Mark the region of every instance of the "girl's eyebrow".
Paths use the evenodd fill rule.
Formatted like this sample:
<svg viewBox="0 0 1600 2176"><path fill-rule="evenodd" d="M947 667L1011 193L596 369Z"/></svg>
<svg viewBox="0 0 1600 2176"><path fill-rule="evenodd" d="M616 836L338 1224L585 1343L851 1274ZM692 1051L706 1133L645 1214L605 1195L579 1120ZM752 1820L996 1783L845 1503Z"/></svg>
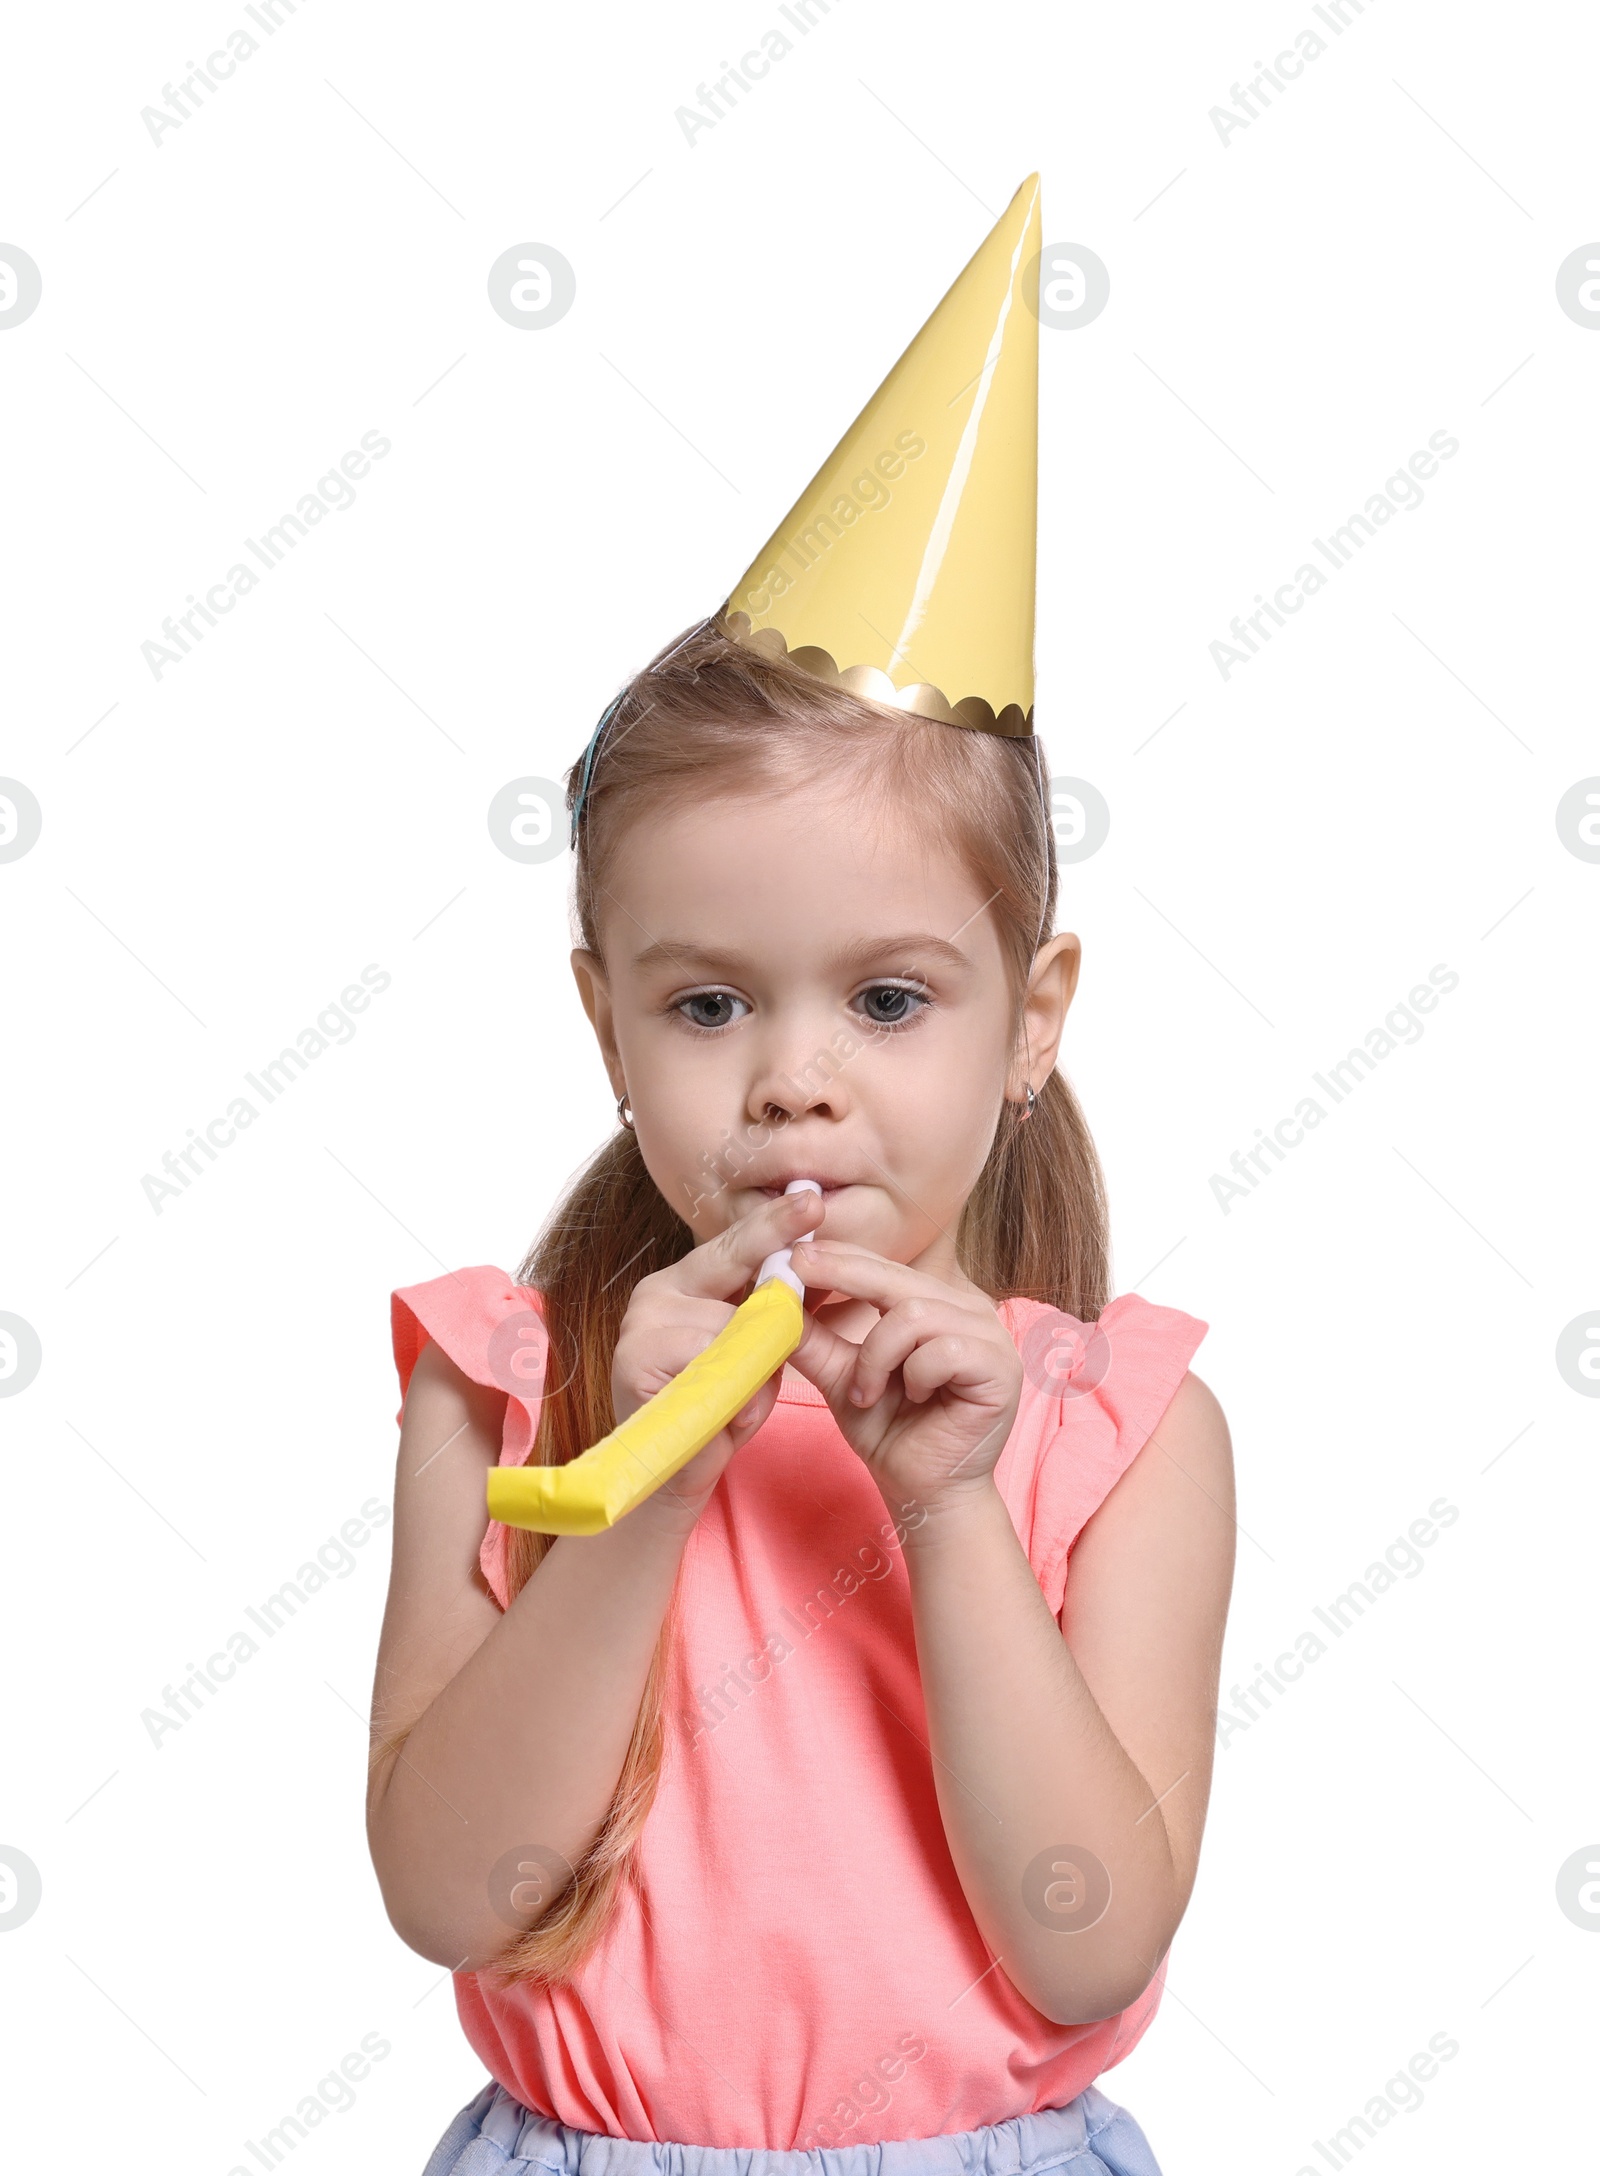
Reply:
<svg viewBox="0 0 1600 2176"><path fill-rule="evenodd" d="M903 959L920 957L957 969L971 968L971 958L951 941L924 931L863 938L837 949L825 963L831 969L860 968L891 954ZM657 940L634 957L633 966L637 972L667 964L702 972L725 970L736 973L747 970L752 964L744 954L703 945L691 940Z"/></svg>

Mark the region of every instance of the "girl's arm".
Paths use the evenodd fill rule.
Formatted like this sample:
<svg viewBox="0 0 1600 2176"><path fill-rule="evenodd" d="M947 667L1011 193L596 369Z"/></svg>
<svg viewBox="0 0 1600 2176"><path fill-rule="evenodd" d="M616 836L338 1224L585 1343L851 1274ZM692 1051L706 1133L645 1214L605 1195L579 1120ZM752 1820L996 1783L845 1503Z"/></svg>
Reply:
<svg viewBox="0 0 1600 2176"><path fill-rule="evenodd" d="M1235 1557L1233 1472L1227 1424L1209 1388L1188 1374L1151 1437L1076 1541L1060 1626L1050 1614L999 1492L988 1483L936 1507L904 1540L937 1790L946 1835L968 1903L1001 1968L1035 2009L1062 2025L1112 2016L1138 1999L1170 1945L1193 1888L1210 1785L1221 1647ZM1097 1866L1109 1874L1110 1901L1092 1926L1071 1930L1100 1906Z"/></svg>
<svg viewBox="0 0 1600 2176"><path fill-rule="evenodd" d="M593 1537L559 1536L504 1614L484 1583L477 1558L487 1526L485 1475L499 1457L507 1395L474 1383L431 1341L416 1361L404 1405L394 1500L394 1561L378 1657L373 1717L376 1754L368 1792L368 1840L388 1914L403 1939L421 1954L458 1970L485 1967L562 1895L563 1879L509 1921L503 1878L496 1910L489 1879L507 1855L525 1847L556 1853L574 1869L600 1829L621 1773L683 1549L728 1460L768 1417L778 1391L776 1374L732 1423L629 1516ZM773 1199L632 1291L612 1367L612 1405L620 1422L713 1341L762 1260L821 1217L812 1195Z"/></svg>
<svg viewBox="0 0 1600 2176"><path fill-rule="evenodd" d="M405 1401L396 1478L392 1574L377 1663L373 1721L377 1752L368 1792L368 1840L388 1915L406 1944L439 1964L466 1970L490 1965L519 1931L490 1900L490 1873L516 1847L544 1847L575 1867L600 1827L623 1766L681 1552L693 1522L656 1497L602 1535L558 1538L510 1608L502 1614L482 1577L477 1558L486 1528L485 1477L499 1455L506 1396L472 1382L430 1341L416 1362ZM518 1923L531 1926L541 1914L527 1910Z"/></svg>
<svg viewBox="0 0 1600 2176"><path fill-rule="evenodd" d="M793 1363L817 1385L893 1511L921 1505L904 1543L937 1797L953 1863L972 1914L1006 1976L1034 2008L1058 2024L1087 2023L1125 2010L1152 1980L1192 1892L1209 1789L1221 1648L1235 1552L1231 1447L1220 1407L1202 1382L1187 1374L1147 1443L1076 1539L1060 1624L1051 1616L993 1475L1019 1406L1022 1360L992 1301L979 1289L826 1238L794 1247L794 1266L809 1286L868 1301L880 1316L858 1348L813 1319Z"/></svg>

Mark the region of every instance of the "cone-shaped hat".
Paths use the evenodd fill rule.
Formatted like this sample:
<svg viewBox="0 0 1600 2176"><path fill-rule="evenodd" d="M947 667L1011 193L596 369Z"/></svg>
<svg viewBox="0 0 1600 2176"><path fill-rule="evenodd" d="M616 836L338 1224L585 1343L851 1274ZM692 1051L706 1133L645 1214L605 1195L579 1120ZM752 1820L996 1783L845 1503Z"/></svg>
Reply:
<svg viewBox="0 0 1600 2176"><path fill-rule="evenodd" d="M1038 272L1041 241L1039 176L1021 185L1010 205L728 597L723 612L730 631L858 694L933 718L1017 737L1032 732L1037 469Z"/></svg>

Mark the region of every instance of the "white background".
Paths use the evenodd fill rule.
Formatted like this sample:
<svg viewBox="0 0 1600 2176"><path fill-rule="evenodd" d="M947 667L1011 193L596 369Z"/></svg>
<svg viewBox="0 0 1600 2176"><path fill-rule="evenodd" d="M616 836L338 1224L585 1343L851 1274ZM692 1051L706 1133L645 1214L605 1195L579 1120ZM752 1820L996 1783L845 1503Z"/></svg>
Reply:
<svg viewBox="0 0 1600 2176"><path fill-rule="evenodd" d="M1557 308L1556 267L1597 235L1591 13L1370 2L1337 39L1309 5L952 11L843 0L802 40L776 7L429 10L310 0L185 124L153 143L140 111L249 17L220 4L12 15L0 233L41 267L41 306L0 340L7 656L3 770L38 796L42 838L1 872L10 1048L2 1307L37 1331L44 1364L4 1411L7 1755L0 1837L41 1869L41 1908L0 1942L11 2160L225 2173L369 2033L392 2052L292 2157L295 2168L415 2170L480 2077L438 1973L389 1932L361 1834L366 1707L388 1546L381 1534L195 1718L153 1747L140 1715L393 1478L389 1291L476 1262L514 1268L558 1191L614 1121L566 963L568 858L522 866L491 843L486 805L508 779L561 774L619 681L724 593L1031 168L1042 170L1046 235L1104 258L1112 297L1095 324L1043 334L1038 718L1053 764L1106 796L1110 838L1065 875L1062 921L1087 947L1066 1056L1109 1169L1119 1282L1211 1323L1196 1363L1232 1420L1241 1522L1224 1700L1443 1496L1460 1517L1284 1698L1219 1753L1207 1843L1157 2023L1102 2086L1139 2116L1168 2176L1299 2170L1437 2034L1460 2051L1361 2156L1392 2171L1575 2165L1600 1939L1557 1908L1557 1870L1600 1838L1592 1688L1596 1406L1557 1372L1557 1335L1600 1302L1592 1165L1595 866L1562 846L1555 804L1599 768L1594 663L1597 336ZM140 1184L371 961L393 977L358 1026L158 1215ZM1460 452L1259 655L1224 681L1207 649L1440 430ZM140 649L371 430L393 450L281 566L158 682ZM1404 1046L1226 1214L1209 1182L1440 962L1460 983ZM578 300L558 325L514 330L487 306L488 265L529 241L570 259ZM774 25L795 44L739 109L687 144L674 109ZM1226 145L1208 111L1310 25L1329 49Z"/></svg>

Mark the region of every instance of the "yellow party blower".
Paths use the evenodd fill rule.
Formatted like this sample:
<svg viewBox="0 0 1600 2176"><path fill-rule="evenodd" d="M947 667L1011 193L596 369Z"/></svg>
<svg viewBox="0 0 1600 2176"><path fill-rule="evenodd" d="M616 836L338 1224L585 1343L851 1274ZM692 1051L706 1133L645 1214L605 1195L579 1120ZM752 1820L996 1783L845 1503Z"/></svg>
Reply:
<svg viewBox="0 0 1600 2176"><path fill-rule="evenodd" d="M565 1464L493 1467L486 1478L489 1516L504 1524L551 1534L590 1535L610 1527L645 1500L721 1432L798 1346L804 1333L803 1287L786 1247L765 1258L753 1289L715 1339L670 1382L595 1446ZM816 1180L796 1179L784 1191L823 1191Z"/></svg>

